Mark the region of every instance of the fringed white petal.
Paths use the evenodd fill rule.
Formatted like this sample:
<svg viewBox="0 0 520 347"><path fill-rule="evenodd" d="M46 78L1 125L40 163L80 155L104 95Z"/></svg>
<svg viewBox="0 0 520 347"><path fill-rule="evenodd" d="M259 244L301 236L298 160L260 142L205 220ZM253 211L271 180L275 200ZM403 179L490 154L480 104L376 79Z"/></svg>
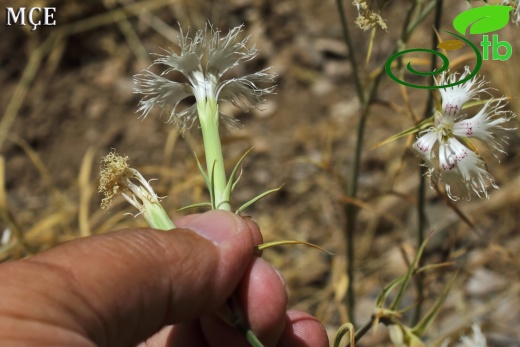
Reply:
<svg viewBox="0 0 520 347"><path fill-rule="evenodd" d="M205 50L204 32L200 30L196 33L193 39L188 36L188 34L184 35L181 28L181 35L179 38L179 46L181 50L180 54L175 53L172 49L166 50L167 54L163 55L157 55L159 58L154 61L154 64L163 64L170 67L161 74L161 76L169 73L173 71L178 71L191 81L193 72L198 71L202 71L202 67L200 62Z"/></svg>
<svg viewBox="0 0 520 347"><path fill-rule="evenodd" d="M257 55L258 51L255 47L249 48L246 45L250 37L248 36L239 42L238 36L242 32L243 24L230 30L226 37L220 38L220 32L211 28L212 34L212 38L209 42L208 53L208 60L206 68L207 73L216 76L218 80L225 72L243 62L246 62L252 59Z"/></svg>
<svg viewBox="0 0 520 347"><path fill-rule="evenodd" d="M435 158L435 153L432 151L438 139L438 136L434 129L432 128L423 132L422 134L416 141L413 145L413 147L426 163L429 168L434 169L434 165L431 159Z"/></svg>
<svg viewBox="0 0 520 347"><path fill-rule="evenodd" d="M478 155L463 145L455 138L451 138L446 144L441 143L439 149L439 159L441 170L440 179L445 183L448 196L453 200L458 200L461 196L469 200L473 192L479 197L483 197L488 198L488 187L498 188L493 177L489 174L485 168L485 163L480 159Z"/></svg>
<svg viewBox="0 0 520 347"><path fill-rule="evenodd" d="M167 69L158 75L149 71L145 71L134 78L136 85L135 91L145 95L139 105L138 111L145 117L155 105L170 113L170 120L183 130L191 128L197 121L197 107L193 105L177 113L178 104L187 97L194 96L197 104L209 100L228 100L245 111L265 101L264 96L273 92L274 87L258 87L257 83L272 83L276 75L267 73L267 69L243 77L220 81L225 72L243 62L249 61L257 55L256 47L249 48L245 46L250 38L239 39L243 26L232 28L227 35L221 38L219 30L214 30L209 23L205 30L197 31L193 39L181 32L179 39L180 54L170 49L163 55L159 55L154 64L166 65ZM180 72L188 79L189 83L179 83L168 80L163 76L174 71ZM225 125L237 126L232 118L218 114L220 121ZM201 62L206 54L207 63L203 70Z"/></svg>
<svg viewBox="0 0 520 347"><path fill-rule="evenodd" d="M170 117L174 116L179 103L186 98L193 95L193 91L189 84L175 82L155 74L149 71L146 71L141 74L134 76L134 82L136 86L135 92L146 95L139 103L139 107L137 111L142 114L142 117L146 117L150 111L155 106L169 110Z"/></svg>
<svg viewBox="0 0 520 347"><path fill-rule="evenodd" d="M517 25L520 23L520 1L518 0L503 0L501 5L510 6L514 9L511 12L511 21Z"/></svg>
<svg viewBox="0 0 520 347"><path fill-rule="evenodd" d="M465 336L461 337L461 341L464 347L487 347L487 341L478 324L473 324L472 327L472 333L473 333L471 337L467 336Z"/></svg>
<svg viewBox="0 0 520 347"><path fill-rule="evenodd" d="M161 57L154 61L154 64L163 64L171 67L167 69L160 75L163 76L173 71L177 71L182 73L186 78L191 81L193 72L198 71L202 71L202 68L198 59L195 53L184 54L179 56L172 51L171 50L169 55L158 55Z"/></svg>
<svg viewBox="0 0 520 347"><path fill-rule="evenodd" d="M462 108L463 105L470 100L475 99L480 92L485 92L488 88L483 87L488 83L480 76L476 76L468 81L455 86L439 89L442 97L442 109L443 115L447 115L454 116L458 114ZM437 85L448 85L466 78L470 73L469 67L467 65L464 72L457 78L458 74L456 73L451 74L447 71L443 72L438 80L435 81Z"/></svg>
<svg viewBox="0 0 520 347"><path fill-rule="evenodd" d="M196 104L194 104L189 107L185 109L180 112L175 114L170 117L171 122L175 124L176 127L183 131L191 129L193 125L198 123L198 117Z"/></svg>
<svg viewBox="0 0 520 347"><path fill-rule="evenodd" d="M497 151L504 153L503 144L507 143L508 137L505 132L509 130L515 130L511 128L504 127L503 124L509 121L513 115L510 111L503 111L505 104L493 104L489 100L485 105L474 117L456 122L453 126L453 135L461 137L476 138L484 142Z"/></svg>
<svg viewBox="0 0 520 347"><path fill-rule="evenodd" d="M236 106L247 112L250 108L255 107L264 102L264 96L270 94L274 91L275 86L264 88L259 88L256 83L270 83L274 81L275 75L266 73L267 69L262 70L262 71L242 77L224 81L219 87L217 93L219 99L231 101Z"/></svg>

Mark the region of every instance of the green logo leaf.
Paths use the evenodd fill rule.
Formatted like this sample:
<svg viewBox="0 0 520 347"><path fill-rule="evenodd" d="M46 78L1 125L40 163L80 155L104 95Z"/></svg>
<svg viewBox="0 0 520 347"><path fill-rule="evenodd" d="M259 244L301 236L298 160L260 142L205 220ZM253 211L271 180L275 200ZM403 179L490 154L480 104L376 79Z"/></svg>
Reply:
<svg viewBox="0 0 520 347"><path fill-rule="evenodd" d="M470 29L470 34L484 34L498 30L506 26L509 20L509 12L514 9L510 6L496 5L490 5L469 9L459 14L453 21L453 25L456 30L464 36L469 26Z"/></svg>

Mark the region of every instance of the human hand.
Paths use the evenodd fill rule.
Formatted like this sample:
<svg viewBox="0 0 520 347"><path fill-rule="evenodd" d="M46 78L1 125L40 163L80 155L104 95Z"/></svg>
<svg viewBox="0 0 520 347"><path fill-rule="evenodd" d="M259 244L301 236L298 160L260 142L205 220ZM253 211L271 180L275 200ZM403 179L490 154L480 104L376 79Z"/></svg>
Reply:
<svg viewBox="0 0 520 347"><path fill-rule="evenodd" d="M149 229L124 230L71 241L57 247L24 260L0 264L0 345L5 346L136 346L249 346L240 332L227 325L213 313L235 292L238 294L250 327L266 346L328 346L327 336L323 327L315 318L302 312L286 311L287 299L281 276L264 260L253 255L253 247L261 242L261 235L256 223L227 212L211 211L203 214L188 216L176 222L178 228L172 231L160 231Z"/></svg>

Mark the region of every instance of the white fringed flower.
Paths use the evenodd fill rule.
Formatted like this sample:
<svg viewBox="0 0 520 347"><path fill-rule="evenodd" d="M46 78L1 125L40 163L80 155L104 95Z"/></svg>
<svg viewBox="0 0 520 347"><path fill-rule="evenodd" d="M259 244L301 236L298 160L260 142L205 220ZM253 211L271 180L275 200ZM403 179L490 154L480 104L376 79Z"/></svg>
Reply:
<svg viewBox="0 0 520 347"><path fill-rule="evenodd" d="M503 0L502 5L514 7L512 12L511 17L512 22L516 24L517 26L520 22L520 1L518 0Z"/></svg>
<svg viewBox="0 0 520 347"><path fill-rule="evenodd" d="M492 149L496 157L496 152L504 152L503 144L507 141L506 131L513 129L504 127L504 123L510 120L514 115L509 111L504 110L505 104L489 101L484 106L473 118L466 118L465 114L459 114L462 107L467 101L477 98L479 92L485 91L483 79L474 78L462 84L440 90L442 98L442 112L436 112L434 126L421 132L419 137L413 146L425 161L432 184L443 182L449 197L453 200L458 200L463 197L469 200L472 194L488 198L488 187L498 188L492 175L488 173L485 163L476 152L470 139L477 139ZM457 78L443 74L437 84L442 85L454 82ZM468 70L460 77L464 78Z"/></svg>
<svg viewBox="0 0 520 347"><path fill-rule="evenodd" d="M473 324L472 327L472 331L473 333L471 337L465 336L462 337L461 340L464 346L469 347L486 347L487 345L486 339L480 328L481 327L477 324Z"/></svg>
<svg viewBox="0 0 520 347"><path fill-rule="evenodd" d="M439 89L442 100L442 109L443 115L453 116L459 113L463 105L468 101L476 99L479 93L487 91L489 89L484 87L486 83L483 77L476 76L468 81L448 88ZM467 77L470 73L469 67L467 65L464 72L457 78L458 74L456 73L451 74L447 71L443 72L438 80L435 80L438 86L451 84L457 81L460 81Z"/></svg>
<svg viewBox="0 0 520 347"><path fill-rule="evenodd" d="M472 336L462 336L459 343L454 346L458 347L487 347L487 343L484 334L483 334L479 325L476 323L472 325ZM448 347L450 342L446 340L442 343L441 347Z"/></svg>
<svg viewBox="0 0 520 347"><path fill-rule="evenodd" d="M249 36L241 40L239 37L243 26L232 28L225 37L220 38L220 32L210 26L203 30L197 31L193 39L181 32L179 40L180 54L170 50L164 55L159 55L153 65L166 65L167 69L158 75L148 70L135 76L134 81L137 87L134 92L146 95L140 102L138 111L145 118L152 108L156 106L169 112L170 120L183 130L191 128L202 116L200 107L208 104L213 110L218 110L217 100L228 100L245 111L264 102L264 96L273 92L274 86L264 88L258 87L258 83L272 83L276 75L267 73L267 69L242 77L223 80L222 76L230 69L242 63L253 59L257 54L257 48L246 48ZM188 79L187 83L173 81L163 76L174 71L178 71ZM178 107L181 101L193 95L196 100L195 104L178 111ZM233 124L233 119L217 112L219 120L229 124Z"/></svg>

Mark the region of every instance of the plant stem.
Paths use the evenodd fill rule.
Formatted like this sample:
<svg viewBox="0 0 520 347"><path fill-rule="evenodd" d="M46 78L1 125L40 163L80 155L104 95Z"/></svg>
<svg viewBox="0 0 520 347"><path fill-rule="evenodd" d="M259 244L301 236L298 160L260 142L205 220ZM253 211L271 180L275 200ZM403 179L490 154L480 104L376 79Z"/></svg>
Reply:
<svg viewBox="0 0 520 347"><path fill-rule="evenodd" d="M367 97L362 86L356 62L354 45L350 36L346 20L345 11L342 0L337 0L337 4L341 21L345 43L349 52L349 59L352 69L358 97L362 108L357 129L355 151L350 173L347 189L347 196L355 200L357 196L357 187L363 143L363 137L367 118L370 106L378 88L383 73L382 69L371 86ZM355 253L354 240L357 212L357 206L348 203L345 207L345 212L347 220L345 229L347 256L347 274L349 279L346 299L348 312L351 323L355 326L355 291L354 287Z"/></svg>
<svg viewBox="0 0 520 347"><path fill-rule="evenodd" d="M347 191L347 196L352 199L357 199L357 194L358 180L360 169L361 156L363 148L363 140L366 123L371 103L376 94L384 70L381 70L372 84L368 98L363 105L357 129L356 138L356 143L354 156L351 168ZM349 279L347 297L348 311L351 322L355 327L355 318L354 314L355 308L354 268L355 255L354 238L358 207L353 204L346 204L345 209L347 219L346 230L345 230L347 242L347 271Z"/></svg>
<svg viewBox="0 0 520 347"><path fill-rule="evenodd" d="M151 202L146 199L143 199L144 209L143 216L149 226L155 229L162 230L170 230L175 228L175 226L166 212L160 204Z"/></svg>
<svg viewBox="0 0 520 347"><path fill-rule="evenodd" d="M357 194L357 178L359 171L359 166L362 147L362 141L365 125L367 106L365 102L365 96L357 65L354 46L349 31L346 19L345 9L342 0L336 0L341 22L345 44L348 49L349 59L359 101L364 109L359 120L357 131L357 136L355 153L347 188L347 196L350 198L356 198ZM355 282L354 275L355 266L354 265L355 258L354 235L356 222L357 206L348 203L345 207L345 214L347 219L345 229L347 260L347 267L348 285L346 299L347 308L350 321L356 327L355 310L355 291L354 286Z"/></svg>
<svg viewBox="0 0 520 347"><path fill-rule="evenodd" d="M349 61L351 65L356 89L360 103L364 105L365 97L363 88L357 67L357 60L356 60L354 47L349 31L346 19L345 10L343 4L343 0L337 0L337 5L340 17L345 43L348 49L348 55Z"/></svg>
<svg viewBox="0 0 520 347"><path fill-rule="evenodd" d="M231 207L229 202L229 198L226 194L226 176L222 151L221 143L219 135L219 120L218 105L216 101L209 99L198 103L197 105L203 138L208 176L212 186L208 188L213 190L213 209L218 209L231 211Z"/></svg>
<svg viewBox="0 0 520 347"><path fill-rule="evenodd" d="M419 172L420 178L418 193L418 204L417 208L418 218L417 241L417 248L419 249L424 242L426 225L425 201L426 197L425 191L426 189L426 180L425 175L426 171L424 167L420 165ZM412 321L412 325L414 325L420 320L422 308L422 304L424 299L424 275L420 273L416 275L417 299L417 304L415 307ZM441 25L443 0L437 0L436 3L435 10L434 27L438 30ZM429 92L424 113L424 119L431 117L433 105L433 93ZM435 30L432 34L432 50L436 49L439 42ZM434 71L437 64L437 55L432 54L431 61L430 71ZM430 87L434 84L433 77L429 82ZM419 261L419 266L421 266L422 260Z"/></svg>
<svg viewBox="0 0 520 347"><path fill-rule="evenodd" d="M356 331L354 337L354 342L357 343L362 337L368 333L373 326L375 321L376 317L373 315L368 322L364 324L361 328ZM384 317L380 318L380 323L385 323L386 321ZM345 347L351 347L351 342L347 343Z"/></svg>
<svg viewBox="0 0 520 347"><path fill-rule="evenodd" d="M208 177L212 185L207 189L211 189L213 198L212 205L212 209L217 209L231 211L228 193L226 191L226 186L227 182L222 149L219 133L219 119L218 104L216 100L208 99L197 104L197 108L201 125L206 161ZM240 330L244 335L249 343L252 347L262 347L264 346L245 321L243 311L238 302L238 297L235 292L227 303L229 309L230 307L233 317L233 321L232 325Z"/></svg>
<svg viewBox="0 0 520 347"><path fill-rule="evenodd" d="M372 319L355 332L354 338L354 342L358 342L361 337L362 337L369 331L373 324L373 317ZM350 346L350 342L349 344L346 346Z"/></svg>
<svg viewBox="0 0 520 347"><path fill-rule="evenodd" d="M411 35L415 29L426 17L432 10L435 6L437 4L433 1L427 4L419 13L413 20L412 22L408 24L409 23L405 22L405 27L402 33L402 37L401 38L403 42L407 42ZM410 11L414 11L416 7L414 6L413 6Z"/></svg>
<svg viewBox="0 0 520 347"><path fill-rule="evenodd" d="M425 177L426 171L424 167L420 165L419 170L419 175L418 202L417 211L418 215L418 219L417 242L418 248L424 241L424 231L426 226L425 205L425 199L426 181ZM417 304L415 307L412 320L412 325L418 322L421 316L422 304L424 298L424 294L423 275L419 273L416 276L417 298Z"/></svg>
<svg viewBox="0 0 520 347"><path fill-rule="evenodd" d="M247 330L246 334L246 338L250 345L254 347L262 347L264 346L261 342L251 330Z"/></svg>

